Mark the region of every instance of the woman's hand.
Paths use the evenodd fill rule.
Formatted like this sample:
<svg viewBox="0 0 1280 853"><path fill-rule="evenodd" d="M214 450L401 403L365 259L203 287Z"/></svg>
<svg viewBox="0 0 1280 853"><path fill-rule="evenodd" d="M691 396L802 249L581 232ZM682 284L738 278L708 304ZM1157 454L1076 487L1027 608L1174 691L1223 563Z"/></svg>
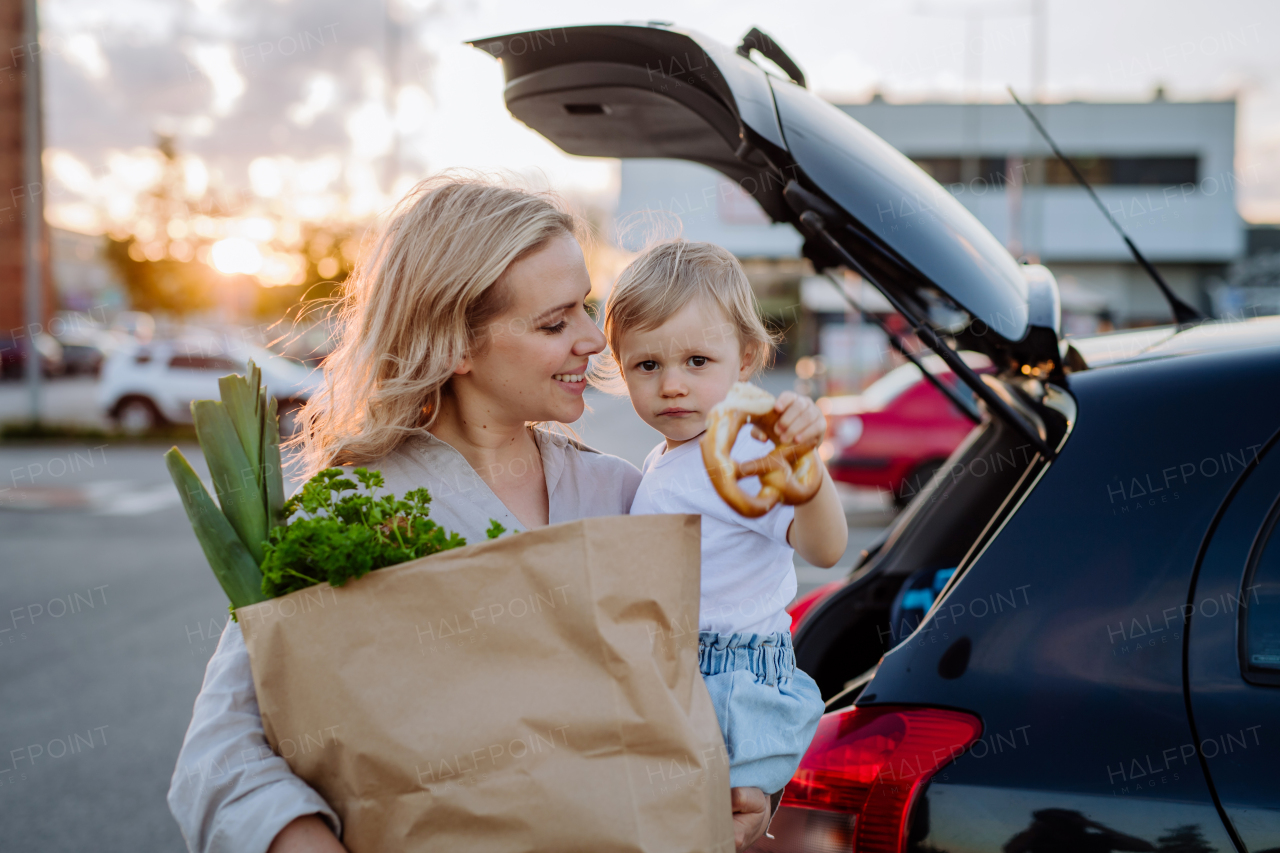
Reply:
<svg viewBox="0 0 1280 853"><path fill-rule="evenodd" d="M268 853L347 853L345 846L339 841L327 823L317 815L313 814L294 819L277 835L268 849Z"/></svg>
<svg viewBox="0 0 1280 853"><path fill-rule="evenodd" d="M759 787L737 787L731 789L731 803L733 814L735 841L735 851L741 851L750 846L764 834L769 824L770 812L770 799Z"/></svg>

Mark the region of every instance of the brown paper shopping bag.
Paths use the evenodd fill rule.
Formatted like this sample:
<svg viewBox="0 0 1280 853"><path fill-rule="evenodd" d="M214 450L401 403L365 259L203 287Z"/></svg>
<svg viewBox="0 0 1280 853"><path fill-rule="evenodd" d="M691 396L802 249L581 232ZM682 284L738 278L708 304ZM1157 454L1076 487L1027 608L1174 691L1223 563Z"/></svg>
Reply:
<svg viewBox="0 0 1280 853"><path fill-rule="evenodd" d="M691 515L590 518L513 535L377 571L337 589L322 585L238 610L268 742L344 819L344 842L353 853L381 851L654 851L733 851L726 752L709 697L698 673L699 518Z"/></svg>

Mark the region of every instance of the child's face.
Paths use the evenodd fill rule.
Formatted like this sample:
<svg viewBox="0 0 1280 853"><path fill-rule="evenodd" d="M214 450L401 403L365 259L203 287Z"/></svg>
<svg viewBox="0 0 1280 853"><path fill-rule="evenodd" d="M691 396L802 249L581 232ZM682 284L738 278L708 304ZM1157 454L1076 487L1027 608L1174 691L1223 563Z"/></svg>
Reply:
<svg viewBox="0 0 1280 853"><path fill-rule="evenodd" d="M642 420L666 436L668 450L699 436L706 428L706 419L710 408L724 399L733 383L750 377L748 353L742 353L735 329L724 312L710 300L694 299L655 330L629 331L621 336L618 358L633 406Z"/></svg>

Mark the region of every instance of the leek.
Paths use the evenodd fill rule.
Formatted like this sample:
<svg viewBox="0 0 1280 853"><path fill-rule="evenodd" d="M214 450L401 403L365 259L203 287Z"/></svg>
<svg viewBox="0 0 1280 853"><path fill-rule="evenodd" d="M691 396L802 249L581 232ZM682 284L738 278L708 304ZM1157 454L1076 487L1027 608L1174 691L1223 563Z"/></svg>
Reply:
<svg viewBox="0 0 1280 853"><path fill-rule="evenodd" d="M174 447L165 454L166 465L177 487L190 522L207 559L215 575L234 609L268 599L262 592L262 577L258 565L209 494L201 480L178 448Z"/></svg>
<svg viewBox="0 0 1280 853"><path fill-rule="evenodd" d="M284 524L284 493L276 402L261 382L261 371L251 360L247 376L231 375L219 379L220 400L197 400L190 405L197 436L211 473L217 504L176 446L165 454L166 462L194 531L215 574L234 608L264 600L260 567L270 530Z"/></svg>
<svg viewBox="0 0 1280 853"><path fill-rule="evenodd" d="M206 460L222 512L256 561L260 563L263 556L263 544L267 537L266 511L258 478L258 467L251 463L244 451L225 404L220 401L201 400L191 403L197 435Z"/></svg>

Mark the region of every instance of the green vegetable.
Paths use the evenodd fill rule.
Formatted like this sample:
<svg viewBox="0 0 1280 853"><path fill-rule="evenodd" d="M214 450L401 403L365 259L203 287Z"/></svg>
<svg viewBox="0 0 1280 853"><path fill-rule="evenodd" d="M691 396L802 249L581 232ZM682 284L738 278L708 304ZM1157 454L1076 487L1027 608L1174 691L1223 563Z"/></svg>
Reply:
<svg viewBox="0 0 1280 853"><path fill-rule="evenodd" d="M266 600L261 590L261 576L258 565L209 494L204 485L181 452L175 446L165 454L166 465L178 489L185 510L210 565L234 608Z"/></svg>
<svg viewBox="0 0 1280 853"><path fill-rule="evenodd" d="M299 511L303 515L271 531L262 565L262 592L270 598L323 582L337 587L370 571L465 545L464 537L446 531L428 518L430 494L421 488L407 492L402 500L390 495L375 497L373 491L384 486L382 474L359 467L352 472L359 484L344 476L342 469L334 468L319 472L284 506L287 518ZM506 530L494 520L486 534L492 539Z"/></svg>
<svg viewBox="0 0 1280 853"><path fill-rule="evenodd" d="M166 453L165 460L194 530L209 563L234 609L323 582L339 586L372 570L465 545L464 537L445 531L428 518L429 494L426 489L411 490L400 500L391 495L373 497L373 489L384 487L383 475L360 468L353 472L366 494L338 468L324 470L309 480L295 497L285 502L276 401L262 384L260 370L250 361L248 377L233 375L219 379L221 401L201 400L190 404L197 435L210 470L218 500L217 504L176 446ZM492 540L506 531L493 520L486 534Z"/></svg>
<svg viewBox="0 0 1280 853"><path fill-rule="evenodd" d="M257 562L263 558L262 544L267 535L267 518L258 475L258 467L252 464L243 449L224 402L200 399L191 404L197 435L207 463L222 512Z"/></svg>
<svg viewBox="0 0 1280 853"><path fill-rule="evenodd" d="M238 437L247 459L256 472L261 462L261 414L259 407L261 384L260 369L250 362L247 377L234 374L222 377L218 381L221 399Z"/></svg>
<svg viewBox="0 0 1280 853"><path fill-rule="evenodd" d="M223 405L239 439L249 466L253 472L256 489L260 494L269 528L283 523L283 481L279 451L280 441L276 400L261 383L261 370L250 360L248 376L231 375L218 379Z"/></svg>
<svg viewBox="0 0 1280 853"><path fill-rule="evenodd" d="M269 528L283 523L283 487L275 400L261 383L261 371L251 360L247 377L232 375L219 379L220 401L202 400L191 403L192 418L211 474L218 501L216 505L177 447L165 454L170 473L183 499L190 521L215 574L234 607L263 600L259 569Z"/></svg>
<svg viewBox="0 0 1280 853"><path fill-rule="evenodd" d="M261 465L264 497L269 528L284 525L285 517L283 508L285 503L277 406L277 400L272 396L268 395L264 386L259 393L263 402L263 427L261 435Z"/></svg>

